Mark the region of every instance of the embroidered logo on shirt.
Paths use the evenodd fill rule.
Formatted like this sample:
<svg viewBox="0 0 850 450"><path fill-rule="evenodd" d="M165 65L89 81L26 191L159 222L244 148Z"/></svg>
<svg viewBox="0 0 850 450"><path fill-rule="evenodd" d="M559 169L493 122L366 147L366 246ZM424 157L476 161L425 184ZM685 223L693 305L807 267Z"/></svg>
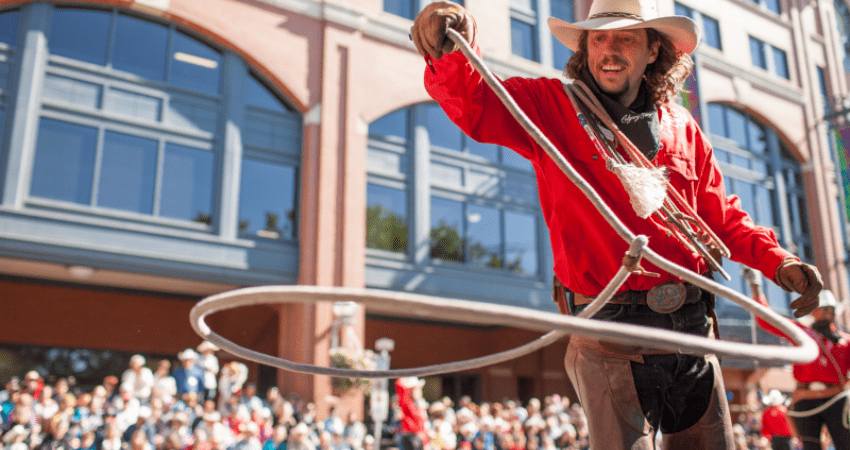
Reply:
<svg viewBox="0 0 850 450"><path fill-rule="evenodd" d="M636 121L644 119L650 118L654 112L644 112L646 113L634 114L628 114L624 115L621 119L621 123L625 124L629 124Z"/></svg>

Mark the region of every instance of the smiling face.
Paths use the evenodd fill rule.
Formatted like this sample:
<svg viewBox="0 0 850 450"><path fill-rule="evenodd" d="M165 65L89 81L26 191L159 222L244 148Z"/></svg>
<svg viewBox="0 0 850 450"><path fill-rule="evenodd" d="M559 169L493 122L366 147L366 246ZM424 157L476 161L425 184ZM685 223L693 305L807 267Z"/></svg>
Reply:
<svg viewBox="0 0 850 450"><path fill-rule="evenodd" d="M587 43L587 60L588 68L601 90L625 106L630 105L636 98L646 67L657 59L660 45L658 41L649 44L647 33L643 28L633 30L593 30L589 31Z"/></svg>

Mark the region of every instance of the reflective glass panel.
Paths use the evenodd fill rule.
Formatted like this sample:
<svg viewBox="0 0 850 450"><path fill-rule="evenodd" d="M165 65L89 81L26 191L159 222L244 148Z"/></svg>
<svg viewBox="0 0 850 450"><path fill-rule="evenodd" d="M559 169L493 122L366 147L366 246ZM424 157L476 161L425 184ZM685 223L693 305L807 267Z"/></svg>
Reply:
<svg viewBox="0 0 850 450"><path fill-rule="evenodd" d="M174 34L172 48L172 57L169 69L169 75L168 79L170 84L184 88L209 94L217 95L220 91L221 53L191 37L179 32Z"/></svg>
<svg viewBox="0 0 850 450"><path fill-rule="evenodd" d="M469 240L468 250L469 260L473 265L485 267L502 268L504 264L501 246L501 223L498 209L470 204L467 211L467 217Z"/></svg>
<svg viewBox="0 0 850 450"><path fill-rule="evenodd" d="M781 13L781 9L780 5L779 0L763 0L765 1L765 5L767 9L775 13L779 14Z"/></svg>
<svg viewBox="0 0 850 450"><path fill-rule="evenodd" d="M722 48L719 21L713 18L703 15L703 26L706 44L715 49L722 50Z"/></svg>
<svg viewBox="0 0 850 450"><path fill-rule="evenodd" d="M684 16L691 18L693 18L693 10L690 8L686 6L682 5L678 3L675 3L675 15Z"/></svg>
<svg viewBox="0 0 850 450"><path fill-rule="evenodd" d="M48 118L40 118L30 191L31 196L71 202L86 205L90 205L98 135L97 129Z"/></svg>
<svg viewBox="0 0 850 450"><path fill-rule="evenodd" d="M410 19L414 19L413 14L415 0L384 0L384 11L393 14Z"/></svg>
<svg viewBox="0 0 850 450"><path fill-rule="evenodd" d="M272 111L281 112L287 112L287 109L284 105L269 89L253 76L249 76L246 88L246 102L248 105L258 107Z"/></svg>
<svg viewBox="0 0 850 450"><path fill-rule="evenodd" d="M768 144L766 130L763 126L749 119L748 124L748 149L761 154L766 153Z"/></svg>
<svg viewBox="0 0 850 450"><path fill-rule="evenodd" d="M765 187L760 185L755 186L756 191L755 204L757 215L756 220L759 224L770 227L776 225L774 217L774 211L771 191Z"/></svg>
<svg viewBox="0 0 850 450"><path fill-rule="evenodd" d="M753 65L767 70L767 64L764 50L764 46L763 42L750 36L749 41L751 56L752 61Z"/></svg>
<svg viewBox="0 0 850 450"><path fill-rule="evenodd" d="M777 75L786 79L790 79L790 74L788 65L787 56L786 52L778 48L772 47L773 57L775 70Z"/></svg>
<svg viewBox="0 0 850 450"><path fill-rule="evenodd" d="M0 13L0 42L6 43L10 46L16 46L17 31L19 20L19 11L10 11L8 12Z"/></svg>
<svg viewBox="0 0 850 450"><path fill-rule="evenodd" d="M530 172L534 170L532 163L512 150L502 147L502 164L518 169L528 171Z"/></svg>
<svg viewBox="0 0 850 450"><path fill-rule="evenodd" d="M212 220L212 200L214 167L215 157L211 151L169 143L165 150L159 215L184 220L210 224Z"/></svg>
<svg viewBox="0 0 850 450"><path fill-rule="evenodd" d="M499 147L493 144L489 144L479 143L472 139L467 137L466 142L467 149L470 154L482 157L492 162L498 162Z"/></svg>
<svg viewBox="0 0 850 450"><path fill-rule="evenodd" d="M404 253L407 251L408 235L407 212L407 204L406 191L374 184L367 184L367 212L366 243L368 248Z"/></svg>
<svg viewBox="0 0 850 450"><path fill-rule="evenodd" d="M265 237L295 239L297 235L296 186L296 172L293 167L245 158L242 163L242 173L240 195L239 230L243 233L254 234Z"/></svg>
<svg viewBox="0 0 850 450"><path fill-rule="evenodd" d="M749 142L747 136L748 119L744 114L730 108L727 108L727 124L729 133L727 137L735 141L738 146L745 149L748 147Z"/></svg>
<svg viewBox="0 0 850 450"><path fill-rule="evenodd" d="M102 207L118 209L152 215L155 190L158 149L158 141L115 132L107 131L104 135L104 140L99 177L97 205Z"/></svg>
<svg viewBox="0 0 850 450"><path fill-rule="evenodd" d="M431 258L460 262L464 262L464 246L465 238L464 234L463 203L438 197L431 197L431 229L430 233L431 249Z"/></svg>
<svg viewBox="0 0 850 450"><path fill-rule="evenodd" d="M550 0L550 10L551 16L555 17L570 23L574 23L574 4L573 0ZM559 69L564 69L566 64L573 52L553 36L552 40L553 56L553 67Z"/></svg>
<svg viewBox="0 0 850 450"><path fill-rule="evenodd" d="M535 25L516 19L511 19L511 45L513 54L530 60L536 60L535 29Z"/></svg>
<svg viewBox="0 0 850 450"><path fill-rule="evenodd" d="M738 155L733 155L733 164L740 167L745 169L749 169L750 167L750 163L749 165L750 160L748 158Z"/></svg>
<svg viewBox="0 0 850 450"><path fill-rule="evenodd" d="M741 205L742 209L752 216L755 217L756 210L754 201L755 197L754 185L750 183L739 180L736 180L736 189L735 194L737 194L741 201Z"/></svg>
<svg viewBox="0 0 850 450"><path fill-rule="evenodd" d="M727 163L729 162L729 153L723 150L715 148L714 151L715 158L716 158L718 162Z"/></svg>
<svg viewBox="0 0 850 450"><path fill-rule="evenodd" d="M58 8L53 13L51 34L48 43L49 53L99 65L106 65L112 13L104 11Z"/></svg>
<svg viewBox="0 0 850 450"><path fill-rule="evenodd" d="M431 145L453 150L462 151L462 145L461 141L463 134L459 128L451 122L443 110L437 105L430 104L426 108L428 134Z"/></svg>
<svg viewBox="0 0 850 450"><path fill-rule="evenodd" d="M404 108L390 113L372 122L369 126L369 134L376 136L395 136L407 140L408 138L408 109Z"/></svg>
<svg viewBox="0 0 850 450"><path fill-rule="evenodd" d="M118 15L112 54L112 64L115 69L128 72L153 81L163 81L165 77L169 29L165 26L152 22L124 15Z"/></svg>
<svg viewBox="0 0 850 450"><path fill-rule="evenodd" d="M538 265L536 223L534 216L510 211L505 211L505 218L505 265L509 271L525 275L532 275L537 273Z"/></svg>
<svg viewBox="0 0 850 450"><path fill-rule="evenodd" d="M713 134L720 136L727 137L728 133L725 121L724 112L725 109L721 104L711 103L707 105L709 119L710 131Z"/></svg>

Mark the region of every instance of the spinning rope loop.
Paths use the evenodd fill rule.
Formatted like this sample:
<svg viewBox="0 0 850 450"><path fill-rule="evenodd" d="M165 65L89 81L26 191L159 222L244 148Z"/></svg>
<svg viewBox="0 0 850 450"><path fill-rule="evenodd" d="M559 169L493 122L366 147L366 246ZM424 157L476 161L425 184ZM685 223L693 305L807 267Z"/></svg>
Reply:
<svg viewBox="0 0 850 450"><path fill-rule="evenodd" d="M734 291L667 260L647 247L647 237L633 234L519 108L503 87L457 31L449 29L447 36L460 46L461 50L518 121L564 172L585 194L621 237L631 244L623 265L602 292L577 316L569 316L517 307L391 291L315 286L264 286L239 289L208 297L200 302L191 310L190 321L197 334L232 354L249 360L295 372L350 378L394 378L410 376L425 376L474 369L517 358L542 348L568 334L576 334L622 344L664 349L676 353L710 354L737 359L753 359L781 363L799 363L813 361L818 356L818 347L814 340L782 316ZM361 370L341 369L294 362L244 348L212 331L205 322L206 316L219 311L260 304L337 302L343 300L360 303L372 312L484 325L501 325L549 332L539 338L515 349L483 357L457 362L405 369L381 370ZM646 258L659 268L676 277L729 299L778 328L792 340L796 347L736 343L649 327L618 323L613 328L610 322L589 319L612 297L632 273L641 273L637 270L640 258Z"/></svg>

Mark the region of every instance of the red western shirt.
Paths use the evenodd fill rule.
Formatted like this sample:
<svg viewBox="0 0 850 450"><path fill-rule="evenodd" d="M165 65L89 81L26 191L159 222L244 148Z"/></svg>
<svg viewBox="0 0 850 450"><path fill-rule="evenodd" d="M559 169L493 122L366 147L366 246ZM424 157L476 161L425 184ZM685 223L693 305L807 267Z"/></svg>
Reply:
<svg viewBox="0 0 850 450"><path fill-rule="evenodd" d="M804 383L818 382L836 384L841 383L838 373L829 357L824 353L823 348L835 359L844 377L846 377L850 368L850 341L844 333L840 333L842 338L838 343L834 343L830 340L822 337L810 328L795 321L794 323L816 341L820 342L822 346L818 356L814 361L803 364L794 364L793 369L794 378L799 382ZM777 328L760 318L756 318L760 327L772 334L786 339L790 341L791 339ZM765 297L762 293L757 300L761 305L769 306Z"/></svg>
<svg viewBox="0 0 850 450"><path fill-rule="evenodd" d="M425 419L420 409L411 395L411 389L401 386L397 381L395 387L399 406L401 410L401 429L402 433L411 433L418 434L423 439L423 443L428 444L428 437L425 428Z"/></svg>
<svg viewBox="0 0 850 450"><path fill-rule="evenodd" d="M444 56L425 70L425 88L453 122L475 141L497 144L513 149L532 163L536 173L540 204L549 229L556 275L569 290L591 296L599 294L619 269L629 244L617 234L591 202L569 179L511 115L495 94L459 51ZM666 168L672 185L730 249L732 259L759 270L771 280L782 259L792 255L780 247L771 229L755 225L749 216L741 210L737 196L726 197L722 177L710 144L688 112L678 105L666 104L658 111L661 127L661 148L652 163ZM650 248L671 261L698 273L705 273L708 267L697 252L687 251L659 218L641 219L632 209L628 195L617 177L607 169L581 125L559 79L510 78L501 82L520 107L577 171L598 193L634 234L648 236ZM661 278L631 275L621 289L644 290L674 278L643 259L642 267L651 272L661 273Z"/></svg>
<svg viewBox="0 0 850 450"><path fill-rule="evenodd" d="M775 406L769 406L764 409L762 416L762 422L761 435L769 439L773 436L790 437L792 436L792 431L788 422L787 415L787 408L782 405L777 405Z"/></svg>

